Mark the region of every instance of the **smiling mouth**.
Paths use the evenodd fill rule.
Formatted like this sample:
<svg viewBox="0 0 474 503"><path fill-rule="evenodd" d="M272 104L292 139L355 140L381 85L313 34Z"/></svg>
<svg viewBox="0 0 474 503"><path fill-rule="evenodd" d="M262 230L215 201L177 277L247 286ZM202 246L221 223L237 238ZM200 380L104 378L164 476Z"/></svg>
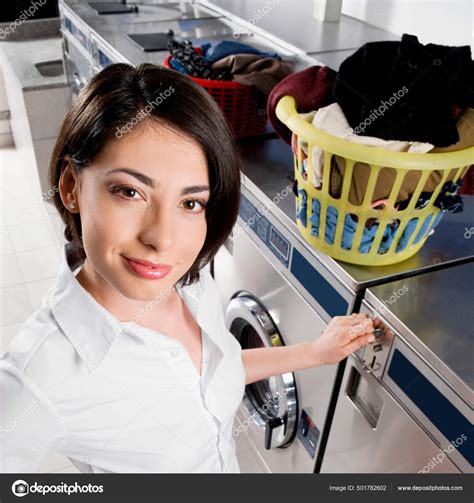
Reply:
<svg viewBox="0 0 474 503"><path fill-rule="evenodd" d="M130 271L136 275L144 279L160 279L167 275L171 270L172 266L164 264L157 264L152 267L146 263L145 264L138 262L134 259L129 259L128 257L122 256Z"/></svg>
<svg viewBox="0 0 474 503"><path fill-rule="evenodd" d="M162 263L155 263L150 261L134 258L124 256L127 260L135 262L144 266L148 268L159 269L166 269L171 267L170 265Z"/></svg>

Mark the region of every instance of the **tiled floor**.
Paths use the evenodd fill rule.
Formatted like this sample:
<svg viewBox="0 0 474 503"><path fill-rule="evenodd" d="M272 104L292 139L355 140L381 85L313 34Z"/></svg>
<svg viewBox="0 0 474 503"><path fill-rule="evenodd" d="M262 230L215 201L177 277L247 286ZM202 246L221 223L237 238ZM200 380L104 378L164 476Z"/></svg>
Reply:
<svg viewBox="0 0 474 503"><path fill-rule="evenodd" d="M59 253L64 241L62 234L62 222L54 206L43 200L32 149L17 150L14 146L0 149L0 239L0 353L3 353L11 341L15 337L26 318L38 308L45 293L53 284L57 273L60 259ZM78 472L66 457L51 454L44 462L40 469L41 472Z"/></svg>

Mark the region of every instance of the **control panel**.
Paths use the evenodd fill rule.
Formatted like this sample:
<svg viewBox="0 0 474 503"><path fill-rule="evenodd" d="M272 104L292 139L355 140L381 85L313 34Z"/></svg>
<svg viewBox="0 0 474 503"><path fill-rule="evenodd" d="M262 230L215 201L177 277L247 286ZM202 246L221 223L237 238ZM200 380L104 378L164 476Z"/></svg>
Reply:
<svg viewBox="0 0 474 503"><path fill-rule="evenodd" d="M367 344L354 354L362 361L365 370L380 380L384 372L390 351L394 337L394 331L385 321L381 315L373 309L364 301L362 301L360 312L366 312L371 319L378 318L380 325L374 329L375 342Z"/></svg>

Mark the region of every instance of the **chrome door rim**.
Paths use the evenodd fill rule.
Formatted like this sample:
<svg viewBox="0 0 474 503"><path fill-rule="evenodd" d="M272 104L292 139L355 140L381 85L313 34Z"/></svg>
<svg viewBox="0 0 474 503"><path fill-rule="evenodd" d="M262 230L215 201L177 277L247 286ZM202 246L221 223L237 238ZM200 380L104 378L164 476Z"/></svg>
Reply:
<svg viewBox="0 0 474 503"><path fill-rule="evenodd" d="M264 306L249 293L240 293L228 303L225 314L225 321L227 329L232 333L231 328L241 319L238 334L233 334L240 343L244 325L252 327L265 347L283 346L284 343L280 335L276 324ZM286 399L278 401L278 416L285 420L285 426L284 433L279 435L272 443L272 447L284 447L292 440L297 420L297 402L295 381L293 373L289 372L281 375L271 377L280 393ZM265 427L264 413L267 419L273 415L257 409L248 395L247 386L243 401L249 415L262 430L262 435Z"/></svg>

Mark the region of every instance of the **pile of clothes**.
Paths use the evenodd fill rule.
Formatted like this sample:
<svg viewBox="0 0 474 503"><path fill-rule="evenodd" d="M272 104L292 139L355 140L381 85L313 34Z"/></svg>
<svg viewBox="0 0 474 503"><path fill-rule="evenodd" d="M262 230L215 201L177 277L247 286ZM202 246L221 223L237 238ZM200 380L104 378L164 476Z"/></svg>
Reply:
<svg viewBox="0 0 474 503"><path fill-rule="evenodd" d="M172 68L182 73L193 77L205 79L235 81L245 85L254 86L267 97L272 90L279 82L292 73L294 64L290 61L284 61L276 52L263 52L249 45L233 41L221 41L203 44L199 47L194 47L191 41L179 42L173 39L168 44L168 49L172 56L170 63Z"/></svg>
<svg viewBox="0 0 474 503"><path fill-rule="evenodd" d="M458 212L453 205L458 204L460 197L457 193L461 182L446 182L436 199L435 205L446 211ZM359 253L369 253L374 240L380 223L377 218L369 218L366 222L359 247ZM357 230L358 216L347 212L345 217L341 243L343 249L350 250ZM400 219L392 219L385 227L377 253L383 254L388 251L400 227ZM329 244L334 244L338 215L338 210L330 205L327 209L325 233L325 241ZM426 234L438 225L444 213L439 212L431 226L433 214L429 214L423 222L412 244L417 244ZM418 224L418 217L410 219L404 229L396 248L397 253L405 249ZM315 237L319 236L321 205L319 200L314 198L312 204L312 212L309 218L311 225L311 235ZM297 217L306 228L307 224L307 195L305 189L299 189L298 193L301 199L301 203L297 210ZM416 208L425 207L431 197L431 193L422 192L417 202ZM387 200L372 202L371 208L380 210L385 208ZM403 204L399 204L395 209L402 209Z"/></svg>
<svg viewBox="0 0 474 503"><path fill-rule="evenodd" d="M292 148L294 154L302 157L301 172L303 179L310 180L315 189L322 189L325 151L315 146L308 153L308 145L291 132L275 115L276 104L284 95L295 96L300 116L317 128L340 138L360 144L394 151L424 153L460 150L474 145L474 64L469 46L451 47L432 44L422 45L414 35L403 34L401 41L367 43L342 63L338 73L326 66L314 66L284 79L273 90L268 101L268 114L275 130ZM457 171L452 169L433 205L443 210L432 224L430 215L423 223L413 243L416 243L438 224L444 212L462 212L461 180L453 181ZM384 167L379 173L372 198L372 209L384 209L395 180L396 170ZM369 164L358 162L354 165L348 200L355 205L361 205L371 171ZM346 159L333 154L329 162L330 167L328 192L336 199L341 195ZM411 170L404 178L395 203L395 210L402 210L408 207L421 173ZM443 172L434 170L430 174L414 207L420 209L426 205L442 180ZM359 251L364 254L368 252L379 225L378 219L372 218L366 222ZM357 216L349 213L345 215L342 248L350 250L357 225ZM395 218L386 225L378 252L386 253L396 234L401 222ZM332 244L338 215L335 207L327 208L325 240ZM311 207L311 234L317 236L319 232L320 202L314 198ZM405 228L395 251L403 251L419 220L414 217ZM307 196L303 189L297 189L301 202L296 215L306 227Z"/></svg>

